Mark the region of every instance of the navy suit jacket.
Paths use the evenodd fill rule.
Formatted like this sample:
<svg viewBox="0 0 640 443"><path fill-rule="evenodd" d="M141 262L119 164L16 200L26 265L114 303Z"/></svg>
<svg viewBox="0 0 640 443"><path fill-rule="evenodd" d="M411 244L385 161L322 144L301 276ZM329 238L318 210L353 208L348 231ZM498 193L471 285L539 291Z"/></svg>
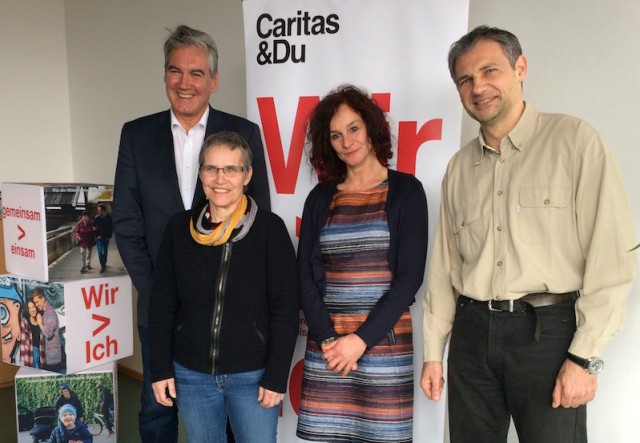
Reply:
<svg viewBox="0 0 640 443"><path fill-rule="evenodd" d="M170 114L169 110L140 118L124 124L122 131L115 177L112 215L116 241L120 255L138 293L138 325L147 326L149 300L156 260L166 225L170 217L185 210L179 190L174 153ZM237 132L248 142L253 154L253 175L247 191L256 201L259 208L270 210L270 200L265 157L259 129L257 125L243 118L216 110L210 107L205 136L226 130ZM201 183L198 177L194 198L194 204L205 198Z"/></svg>

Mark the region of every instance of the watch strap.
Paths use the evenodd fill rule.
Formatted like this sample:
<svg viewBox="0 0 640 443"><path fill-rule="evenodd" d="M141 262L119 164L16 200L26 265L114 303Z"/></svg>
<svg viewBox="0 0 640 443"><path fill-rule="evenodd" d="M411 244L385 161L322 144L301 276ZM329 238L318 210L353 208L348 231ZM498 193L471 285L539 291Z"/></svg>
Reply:
<svg viewBox="0 0 640 443"><path fill-rule="evenodd" d="M578 365L584 369L587 370L589 365L589 360L587 359L582 358L571 353L567 353L567 359Z"/></svg>
<svg viewBox="0 0 640 443"><path fill-rule="evenodd" d="M588 359L584 359L573 354L567 352L567 358L581 367L590 374L594 375L599 373L604 367L604 363L601 358L596 357L592 357Z"/></svg>

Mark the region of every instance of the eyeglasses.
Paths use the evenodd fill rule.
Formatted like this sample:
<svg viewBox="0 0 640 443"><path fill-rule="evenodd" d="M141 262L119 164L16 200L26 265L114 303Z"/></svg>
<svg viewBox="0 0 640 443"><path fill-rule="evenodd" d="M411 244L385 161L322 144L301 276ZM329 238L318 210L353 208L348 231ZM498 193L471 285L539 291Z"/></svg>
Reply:
<svg viewBox="0 0 640 443"><path fill-rule="evenodd" d="M219 172L223 172L225 176L230 177L236 176L246 171L247 167L243 166L227 165L229 166L219 167L208 165L201 167L201 170L204 175L211 177L216 177Z"/></svg>

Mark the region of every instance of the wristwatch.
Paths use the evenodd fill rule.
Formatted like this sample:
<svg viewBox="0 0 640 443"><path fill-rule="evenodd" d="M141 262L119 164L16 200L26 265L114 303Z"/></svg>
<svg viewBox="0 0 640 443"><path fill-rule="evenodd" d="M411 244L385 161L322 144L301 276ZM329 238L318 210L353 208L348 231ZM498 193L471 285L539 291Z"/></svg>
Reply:
<svg viewBox="0 0 640 443"><path fill-rule="evenodd" d="M567 358L571 361L584 368L587 373L592 374L596 374L600 372L603 368L604 364L603 360L598 357L592 357L588 359L582 358L570 353L567 353Z"/></svg>
<svg viewBox="0 0 640 443"><path fill-rule="evenodd" d="M340 337L338 336L333 336L326 339L321 342L321 347L329 344L335 341Z"/></svg>

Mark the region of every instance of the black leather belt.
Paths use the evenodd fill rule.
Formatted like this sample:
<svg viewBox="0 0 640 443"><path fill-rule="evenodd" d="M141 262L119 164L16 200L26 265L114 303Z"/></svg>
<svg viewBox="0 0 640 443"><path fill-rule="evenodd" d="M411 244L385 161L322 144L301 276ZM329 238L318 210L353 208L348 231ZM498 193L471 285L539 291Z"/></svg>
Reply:
<svg viewBox="0 0 640 443"><path fill-rule="evenodd" d="M491 311L510 312L523 312L529 307L535 308L553 305L573 301L579 297L579 291L573 291L571 292L558 294L546 293L534 293L528 294L521 298L516 300L491 300L479 303L486 303L488 308Z"/></svg>
<svg viewBox="0 0 640 443"><path fill-rule="evenodd" d="M460 298L465 302L487 305L488 311L497 312L518 313L530 311L536 312L533 308L548 306L574 301L580 296L578 290L566 293L556 294L544 292L545 293L534 293L528 294L516 300L499 300L479 301L460 294ZM541 323L539 318L536 314L536 321L535 338L538 342L541 332Z"/></svg>

